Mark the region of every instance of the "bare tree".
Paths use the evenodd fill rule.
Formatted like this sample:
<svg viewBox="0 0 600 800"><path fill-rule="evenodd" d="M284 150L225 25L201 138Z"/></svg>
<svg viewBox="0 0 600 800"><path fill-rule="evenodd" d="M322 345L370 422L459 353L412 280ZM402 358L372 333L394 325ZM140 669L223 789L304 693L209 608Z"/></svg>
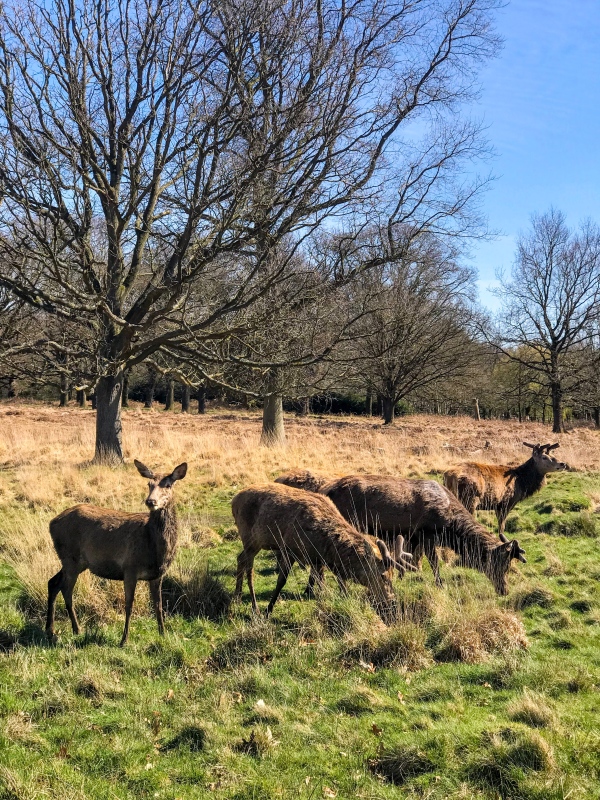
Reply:
<svg viewBox="0 0 600 800"><path fill-rule="evenodd" d="M349 6L329 1L281 4L269 0L190 4L185 0L101 0L93 4L57 0L49 5L39 0L10 1L3 6L0 28L0 172L3 200L0 210L0 282L16 296L46 314L91 331L97 400L96 460L121 461L121 412L123 373L172 343L234 335L229 321L286 278L285 266L265 277L263 266L271 247L292 234L299 245L306 234L335 215L349 217L359 229L391 159L401 165L396 215L443 227L450 219L459 233L463 222L461 199L441 202L451 174L431 144L417 148L412 127L404 143L399 133L416 118L449 151L477 135L468 125L452 135L438 119L470 95L477 67L497 46L489 22L497 0L425 0L415 3L360 0ZM263 240L269 243L255 259L233 269L230 254L240 254Z"/></svg>
<svg viewBox="0 0 600 800"><path fill-rule="evenodd" d="M466 376L474 358L474 351L466 326L471 318L470 298L474 277L472 271L457 265L454 252L434 237L424 237L411 246L405 258L395 264L372 270L352 287L352 292L363 297L363 302L370 306L370 311L359 322L351 354L359 385L367 384L369 389L382 398L384 424L393 423L396 404L403 398L426 390L434 384Z"/></svg>
<svg viewBox="0 0 600 800"><path fill-rule="evenodd" d="M553 433L564 431L563 400L581 386L590 367L588 345L592 342L595 327L600 317L600 229L588 220L576 232L569 229L561 212L553 209L544 214L532 216L531 230L520 238L515 262L509 279L504 279L500 293L504 304L499 317L499 346L508 357L536 373L538 379L546 385L552 399Z"/></svg>

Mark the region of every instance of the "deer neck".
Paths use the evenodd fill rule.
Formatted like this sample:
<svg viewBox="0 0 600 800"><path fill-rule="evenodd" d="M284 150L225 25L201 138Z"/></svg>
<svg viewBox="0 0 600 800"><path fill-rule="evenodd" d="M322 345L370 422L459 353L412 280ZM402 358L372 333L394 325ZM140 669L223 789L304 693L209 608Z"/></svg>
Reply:
<svg viewBox="0 0 600 800"><path fill-rule="evenodd" d="M533 457L515 470L515 478L514 491L519 500L526 498L538 491L544 483L546 476L536 466Z"/></svg>
<svg viewBox="0 0 600 800"><path fill-rule="evenodd" d="M169 567L176 553L178 532L176 511L174 502L171 500L167 505L160 509L151 511L147 526L151 547L155 550L156 560L156 566L159 573L163 574Z"/></svg>

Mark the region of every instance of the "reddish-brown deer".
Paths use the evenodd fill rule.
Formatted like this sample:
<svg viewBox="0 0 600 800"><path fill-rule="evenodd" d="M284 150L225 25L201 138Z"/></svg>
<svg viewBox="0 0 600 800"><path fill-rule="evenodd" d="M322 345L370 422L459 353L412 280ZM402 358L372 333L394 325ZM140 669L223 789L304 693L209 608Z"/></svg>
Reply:
<svg viewBox="0 0 600 800"><path fill-rule="evenodd" d="M63 568L48 582L48 606L46 632L50 639L54 639L54 608L57 595L62 592L74 634L81 632L72 602L73 590L79 575L89 569L93 574L106 579L123 581L125 594L125 625L121 645L126 644L137 581L147 580L160 634L164 635L161 589L163 576L173 560L177 546L178 530L173 491L174 482L184 478L187 471L187 463L180 464L169 474L164 475L155 473L136 459L135 466L141 475L149 479L149 493L144 504L150 509L149 513L131 513L82 504L63 511L50 522L50 534Z"/></svg>
<svg viewBox="0 0 600 800"><path fill-rule="evenodd" d="M443 546L453 549L459 557L459 564L479 570L488 577L500 595L508 594L507 574L513 558L525 563L524 551L516 540L502 544L468 513L462 504L446 489L434 481L405 479L385 476L359 474L348 476L320 484L319 492L331 500L344 518L353 524L392 542L403 536L402 546L412 553L415 565L425 555L430 563L438 586L442 585L436 548ZM298 486L302 476L295 471L279 477L278 481L284 484L289 480ZM313 485L312 476L307 472L305 485Z"/></svg>
<svg viewBox="0 0 600 800"><path fill-rule="evenodd" d="M278 557L278 581L268 606L267 613L271 611L295 562L310 567L319 576L326 565L340 580L351 579L367 587L372 604L384 620L389 620L395 613L395 598L392 587L393 571L400 563L403 569L415 570L408 560L412 556L402 551L402 538L398 537L398 546L393 558L384 542L362 534L353 528L341 515L330 500L320 495L281 485L253 486L238 493L232 500L232 511L244 548L238 559L238 564L235 597L241 597L244 572L247 576L253 610L258 611L253 581L253 566L256 553L264 549L275 551Z"/></svg>
<svg viewBox="0 0 600 800"><path fill-rule="evenodd" d="M464 462L444 472L444 484L460 501L470 513L474 514L477 509L494 511L497 517L499 536L502 541L507 541L504 531L507 516L517 503L535 493L544 485L547 474L570 469L567 464L550 455L550 451L559 447L559 443L549 444L530 444L524 441L523 445L532 449L532 455L526 462L516 467L504 465L491 465L474 462Z"/></svg>

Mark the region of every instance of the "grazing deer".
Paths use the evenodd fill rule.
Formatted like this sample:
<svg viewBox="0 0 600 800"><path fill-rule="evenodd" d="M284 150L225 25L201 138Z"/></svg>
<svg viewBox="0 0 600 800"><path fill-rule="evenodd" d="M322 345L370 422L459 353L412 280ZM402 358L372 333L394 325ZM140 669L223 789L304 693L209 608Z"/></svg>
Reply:
<svg viewBox="0 0 600 800"><path fill-rule="evenodd" d="M141 475L149 479L149 493L145 503L150 513L131 513L81 504L64 511L50 521L50 534L63 568L48 581L48 607L46 631L50 639L54 639L54 608L57 595L62 592L74 635L81 631L72 603L72 593L79 574L88 569L100 578L123 581L125 594L125 626L121 642L122 647L127 641L136 585L139 580L147 580L160 634L164 635L161 589L163 576L173 560L177 546L178 530L173 491L175 481L184 479L188 466L185 462L166 475L156 474L136 459L135 466Z"/></svg>
<svg viewBox="0 0 600 800"><path fill-rule="evenodd" d="M523 442L524 446L532 448L532 457L519 466L493 465L470 462L460 464L444 473L444 484L461 502L470 513L474 514L477 509L494 511L497 517L499 536L502 541L507 541L504 532L506 518L516 504L538 491L544 485L547 473L569 469L567 464L550 455L550 451L559 447L559 443L541 445Z"/></svg>
<svg viewBox="0 0 600 800"><path fill-rule="evenodd" d="M330 479L324 477L303 469L292 470L282 475L275 479L275 483L278 483L312 492L318 492Z"/></svg>
<svg viewBox="0 0 600 800"><path fill-rule="evenodd" d="M367 587L373 605L384 621L394 617L396 602L392 587L393 568L399 565L404 569L415 569L408 560L411 556L403 551L400 539L394 558L383 541L373 539L358 532L342 517L330 500L318 494L312 494L287 486L271 484L251 487L238 493L232 500L232 512L244 547L238 558L235 598L241 597L244 573L247 577L253 611L258 612L253 579L253 566L255 557L262 549L273 550L278 554L278 580L266 613L271 612L295 561L319 573L325 565L341 580L351 579Z"/></svg>
<svg viewBox="0 0 600 800"><path fill-rule="evenodd" d="M331 500L345 519L370 532L375 532L391 541L399 535L403 536L408 551L412 552L415 564L424 553L430 563L437 584L441 585L436 547L444 546L452 549L459 555L459 564L477 569L489 578L498 594L508 594L507 573L512 559L517 559L525 563L524 552L516 540L499 544L496 538L471 516L451 493L434 481L404 479L372 475L352 475L322 484L320 492Z"/></svg>

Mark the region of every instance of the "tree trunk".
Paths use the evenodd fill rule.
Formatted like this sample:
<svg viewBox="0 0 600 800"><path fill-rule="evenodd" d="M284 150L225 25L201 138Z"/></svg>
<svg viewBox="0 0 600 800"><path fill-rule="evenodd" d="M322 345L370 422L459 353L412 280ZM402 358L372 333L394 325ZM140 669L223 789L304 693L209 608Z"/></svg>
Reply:
<svg viewBox="0 0 600 800"><path fill-rule="evenodd" d="M564 432L562 400L562 393L560 384L552 384L551 388L552 396L553 433L560 433Z"/></svg>
<svg viewBox="0 0 600 800"><path fill-rule="evenodd" d="M121 408L123 381L123 373L119 372L116 376L105 376L100 378L96 386L95 393L97 406L96 423L96 434L95 463L110 464L117 464L123 462L122 443Z"/></svg>
<svg viewBox="0 0 600 800"><path fill-rule="evenodd" d="M153 371L149 374L150 382L146 390L145 398L144 407L150 409L153 405L157 381L157 373Z"/></svg>
<svg viewBox="0 0 600 800"><path fill-rule="evenodd" d="M79 407L85 408L87 399L86 389L78 389L77 392L77 402Z"/></svg>
<svg viewBox="0 0 600 800"><path fill-rule="evenodd" d="M367 416L372 417L373 413L373 396L371 391L369 390L366 395L365 402L366 412Z"/></svg>
<svg viewBox="0 0 600 800"><path fill-rule="evenodd" d="M264 397L261 443L267 447L280 446L285 444L285 437L282 396L274 393Z"/></svg>
<svg viewBox="0 0 600 800"><path fill-rule="evenodd" d="M172 411L174 408L174 392L175 382L172 378L168 382L167 393L165 407L165 411Z"/></svg>
<svg viewBox="0 0 600 800"><path fill-rule="evenodd" d="M8 384L7 395L8 398L13 398L17 397L18 393L16 386L16 380L14 376L10 376L8 380Z"/></svg>
<svg viewBox="0 0 600 800"><path fill-rule="evenodd" d="M593 415L594 423L596 428L600 428L600 407L598 406L597 406L593 408Z"/></svg>
<svg viewBox="0 0 600 800"><path fill-rule="evenodd" d="M389 425L393 424L394 420L395 412L395 401L387 397L382 396L383 417L385 425Z"/></svg>
<svg viewBox="0 0 600 800"><path fill-rule="evenodd" d="M122 407L129 408L128 396L129 392L129 370L125 370L123 376L122 402Z"/></svg>
<svg viewBox="0 0 600 800"><path fill-rule="evenodd" d="M182 413L188 413L190 408L190 387L188 384L184 384L182 394L181 407Z"/></svg>
<svg viewBox="0 0 600 800"><path fill-rule="evenodd" d="M198 390L197 398L198 400L198 414L205 414L206 410L206 395L207 391L205 385L201 385Z"/></svg>
<svg viewBox="0 0 600 800"><path fill-rule="evenodd" d="M69 391L68 386L68 380L66 375L62 374L60 378L60 394L59 407L66 407L68 403L68 395Z"/></svg>
<svg viewBox="0 0 600 800"><path fill-rule="evenodd" d="M300 399L300 406L298 416L305 417L309 415L310 411L310 397L305 397Z"/></svg>
<svg viewBox="0 0 600 800"><path fill-rule="evenodd" d="M479 405L478 398L475 398L473 402L474 402L475 419L478 421L481 421L481 418Z"/></svg>

